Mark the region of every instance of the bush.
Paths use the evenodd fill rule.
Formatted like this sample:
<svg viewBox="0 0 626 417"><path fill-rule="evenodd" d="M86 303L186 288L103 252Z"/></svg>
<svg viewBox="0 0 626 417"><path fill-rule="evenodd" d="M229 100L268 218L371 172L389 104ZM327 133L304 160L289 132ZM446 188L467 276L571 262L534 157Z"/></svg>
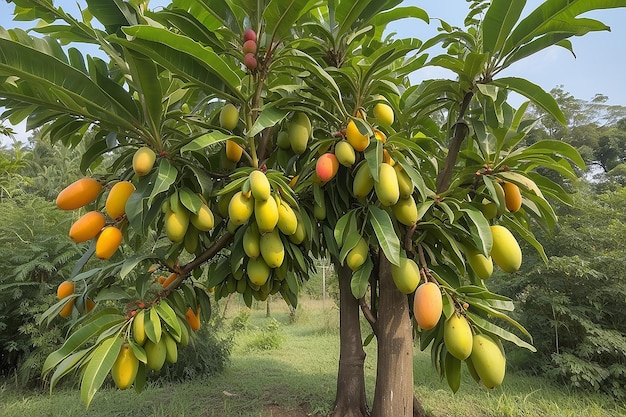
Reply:
<svg viewBox="0 0 626 417"><path fill-rule="evenodd" d="M264 326L254 331L251 335L250 339L245 342L244 347L244 351L261 351L274 350L280 348L284 340L284 336L279 322L271 317Z"/></svg>

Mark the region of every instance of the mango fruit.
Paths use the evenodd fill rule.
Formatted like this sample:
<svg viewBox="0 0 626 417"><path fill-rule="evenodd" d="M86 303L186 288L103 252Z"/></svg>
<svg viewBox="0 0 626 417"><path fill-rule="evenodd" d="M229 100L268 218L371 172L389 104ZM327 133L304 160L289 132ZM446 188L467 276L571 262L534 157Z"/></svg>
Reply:
<svg viewBox="0 0 626 417"><path fill-rule="evenodd" d="M426 282L418 287L415 293L414 302L414 316L419 326L424 330L430 330L436 326L441 316L443 307L441 291L438 285L432 282Z"/></svg>
<svg viewBox="0 0 626 417"><path fill-rule="evenodd" d="M511 212L517 212L521 208L522 202L522 198L521 193L519 187L515 184L509 182L504 182L502 187L504 191L506 208Z"/></svg>
<svg viewBox="0 0 626 417"><path fill-rule="evenodd" d="M520 268L522 260L522 253L518 243L509 230L502 226L498 225L490 226L493 239L493 244L491 254L493 261L504 271L510 273L514 273Z"/></svg>
<svg viewBox="0 0 626 417"><path fill-rule="evenodd" d="M57 288L57 298L61 299L65 298L70 295L74 294L75 289L75 285L74 282L70 281L63 281Z"/></svg>
<svg viewBox="0 0 626 417"><path fill-rule="evenodd" d="M491 220L497 217L498 213L498 208L496 203L492 201L487 199L483 199L481 205L480 203L479 208L487 220Z"/></svg>
<svg viewBox="0 0 626 417"><path fill-rule="evenodd" d="M411 196L404 198L400 198L397 203L392 206L392 211L397 220L404 225L411 226L417 222L418 218L418 210L414 198Z"/></svg>
<svg viewBox="0 0 626 417"><path fill-rule="evenodd" d="M254 199L243 196L245 195L240 191L233 195L233 196L230 200L228 207L228 215L233 225L240 225L248 221L254 210Z"/></svg>
<svg viewBox="0 0 626 417"><path fill-rule="evenodd" d="M390 126L394 120L394 113L392 108L387 104L382 102L378 102L373 109L373 114L379 123L386 126ZM379 95L375 98L378 100L382 100L387 101L384 97Z"/></svg>
<svg viewBox="0 0 626 417"><path fill-rule="evenodd" d="M338 170L339 164L338 160L335 154L331 153L325 153L319 157L316 163L316 171L317 175L322 182L327 182L331 180L336 174Z"/></svg>
<svg viewBox="0 0 626 417"><path fill-rule="evenodd" d="M179 275L177 273L173 272L163 281L162 286L165 290L166 289L177 279Z"/></svg>
<svg viewBox="0 0 626 417"><path fill-rule="evenodd" d="M181 210L168 212L165 217L165 223L164 227L168 239L175 243L182 242L189 227L190 213L184 208L179 209Z"/></svg>
<svg viewBox="0 0 626 417"><path fill-rule="evenodd" d="M345 133L347 140L354 150L360 152L364 151L368 146L370 142L370 139L368 135L363 135L359 130L356 124L353 120L350 120L347 125Z"/></svg>
<svg viewBox="0 0 626 417"><path fill-rule="evenodd" d="M92 178L84 177L74 182L62 190L58 195L56 199L56 206L63 210L71 210L80 208L90 203L98 196L102 189L102 184L97 180Z"/></svg>
<svg viewBox="0 0 626 417"><path fill-rule="evenodd" d="M94 238L106 224L106 220L104 215L97 211L91 211L80 217L70 228L69 235L73 241L78 243L87 241Z"/></svg>
<svg viewBox="0 0 626 417"><path fill-rule="evenodd" d="M391 268L391 272L394 283L400 292L404 294L409 294L415 291L420 281L420 273L419 268L415 262L411 259L400 257L400 264L396 266L392 264Z"/></svg>
<svg viewBox="0 0 626 417"><path fill-rule="evenodd" d="M181 330L180 339L179 345L182 347L186 347L189 343L190 337L187 325L181 319L177 317L180 327Z"/></svg>
<svg viewBox="0 0 626 417"><path fill-rule="evenodd" d="M213 229L215 222L213 213L207 205L203 203L197 213L191 213L189 219L193 226L200 231L206 232Z"/></svg>
<svg viewBox="0 0 626 417"><path fill-rule="evenodd" d="M366 240L362 237L361 237L354 248L351 249L347 254L345 259L346 263L351 270L355 271L362 266L365 262L369 255L369 246Z"/></svg>
<svg viewBox="0 0 626 417"><path fill-rule="evenodd" d="M96 307L96 303L90 298L88 296L85 302L85 310L86 312L90 312Z"/></svg>
<svg viewBox="0 0 626 417"><path fill-rule="evenodd" d="M285 255L284 246L281 240L279 232L275 229L274 231L262 235L260 239L260 249L262 257L266 264L271 268L276 268L282 265Z"/></svg>
<svg viewBox="0 0 626 417"><path fill-rule="evenodd" d="M261 254L260 243L260 235L257 227L255 223L251 223L246 229L243 236L242 241L243 248L246 255L251 258L257 258Z"/></svg>
<svg viewBox="0 0 626 417"><path fill-rule="evenodd" d="M201 324L200 321L200 307L198 307L197 311L195 314L191 307L190 306L185 314L185 318L190 327L193 331L195 331L199 330Z"/></svg>
<svg viewBox="0 0 626 417"><path fill-rule="evenodd" d="M250 190L255 200L259 200L264 201L270 198L271 188L269 181L266 176L263 172L258 170L254 170L249 174L250 186Z"/></svg>
<svg viewBox="0 0 626 417"><path fill-rule="evenodd" d="M306 237L306 231L303 224L301 219L298 218L296 229L296 231L291 235L289 235L289 239L292 243L297 244L301 244L304 240Z"/></svg>
<svg viewBox="0 0 626 417"><path fill-rule="evenodd" d="M377 129L373 129L374 134L374 138L384 144L386 143L387 137L381 130Z"/></svg>
<svg viewBox="0 0 626 417"><path fill-rule="evenodd" d="M154 166L156 159L156 155L154 151L148 147L140 147L135 153L133 157L132 166L134 171L137 176L141 177L147 175L151 171Z"/></svg>
<svg viewBox="0 0 626 417"><path fill-rule="evenodd" d="M109 192L105 204L105 209L110 218L115 219L122 217L126 212L126 204L131 195L135 191L135 187L130 181L120 181L113 186Z"/></svg>
<svg viewBox="0 0 626 417"><path fill-rule="evenodd" d="M451 317L444 322L444 343L449 353L456 358L460 360L464 360L468 358L472 352L473 338L472 330L466 318L458 313L453 313Z"/></svg>
<svg viewBox="0 0 626 417"><path fill-rule="evenodd" d="M124 343L121 348L111 370L111 375L115 384L118 389L124 390L130 387L135 380L138 372L139 362L128 343Z"/></svg>
<svg viewBox="0 0 626 417"><path fill-rule="evenodd" d="M391 206L397 203L399 199L399 186L396 171L391 165L384 163L380 164L379 181L374 184L375 191L379 201L385 206Z"/></svg>
<svg viewBox="0 0 626 417"><path fill-rule="evenodd" d="M393 166L396 171L398 183L400 198L407 198L413 194L414 189L414 185L412 180L405 170L398 164Z"/></svg>
<svg viewBox="0 0 626 417"><path fill-rule="evenodd" d="M64 318L68 318L71 314L73 310L75 299L70 299L63 307L59 313L60 316Z"/></svg>
<svg viewBox="0 0 626 417"><path fill-rule="evenodd" d="M231 139L226 140L225 149L226 158L230 161L234 163L239 162L242 156L243 152L243 148L236 142Z"/></svg>
<svg viewBox="0 0 626 417"><path fill-rule="evenodd" d="M283 130L284 131L279 132L277 136L276 141L277 145L280 149L287 150L291 148L291 145L289 140L289 136L288 132Z"/></svg>
<svg viewBox="0 0 626 417"><path fill-rule="evenodd" d="M504 379L506 366L506 359L498 344L489 336L485 334L476 334L473 338L472 352L470 356L474 368L482 383L488 388L494 388L500 385Z"/></svg>
<svg viewBox="0 0 626 417"><path fill-rule="evenodd" d="M374 186L374 181L370 174L368 164L366 163L361 163L358 167L354 177L353 184L353 194L357 199L362 198L368 195Z"/></svg>
<svg viewBox="0 0 626 417"><path fill-rule="evenodd" d="M263 285L268 279L270 275L271 271L270 267L266 264L262 257L259 257L255 259L249 259L247 266L247 274L249 279L251 283L259 286Z"/></svg>
<svg viewBox="0 0 626 417"><path fill-rule="evenodd" d="M279 216L277 226L282 233L287 236L292 235L296 232L297 228L298 221L295 212L285 201L281 201L277 206Z"/></svg>
<svg viewBox="0 0 626 417"><path fill-rule="evenodd" d="M239 119L239 110L231 103L227 103L221 108L219 116L219 123L222 128L226 129L231 131L235 129L238 123Z"/></svg>
<svg viewBox="0 0 626 417"><path fill-rule="evenodd" d="M277 225L279 216L277 204L274 198L269 198L264 201L255 199L254 208L254 214L258 229L260 234L271 232Z"/></svg>
<svg viewBox="0 0 626 417"><path fill-rule="evenodd" d="M382 162L391 166L395 166L395 162L387 149L383 149L382 156Z"/></svg>
<svg viewBox="0 0 626 417"><path fill-rule="evenodd" d="M166 353L166 357L165 359L168 363L173 364L177 362L178 356L178 351L176 341L167 333L163 333L162 337L165 341Z"/></svg>
<svg viewBox="0 0 626 417"><path fill-rule="evenodd" d="M100 259L106 260L110 258L115 252L118 248L122 242L123 238L121 231L117 228L112 226L108 226L101 231L99 236L96 242L95 255Z"/></svg>
<svg viewBox="0 0 626 417"><path fill-rule="evenodd" d="M302 112L295 112L288 124L288 131L287 129L290 144L292 151L297 154L302 154L307 148L309 139L312 133L312 129L310 121L307 115Z"/></svg>
<svg viewBox="0 0 626 417"><path fill-rule="evenodd" d="M143 346L147 339L144 320L145 320L145 310L141 309L143 310L139 310L133 319L132 328L132 335L135 341L138 345Z"/></svg>
<svg viewBox="0 0 626 417"><path fill-rule="evenodd" d="M485 280L491 276L493 272L493 262L491 257L486 257L481 253L475 250L469 250L466 255L468 263L472 269L480 279Z"/></svg>
<svg viewBox="0 0 626 417"><path fill-rule="evenodd" d="M166 349L165 338L161 336L161 339L156 343L148 339L143 346L146 354L147 360L146 364L148 368L155 371L159 371L163 366L165 362L166 358L167 351Z"/></svg>
<svg viewBox="0 0 626 417"><path fill-rule="evenodd" d="M355 151L351 144L345 140L340 140L335 146L334 152L338 162L342 165L347 167L351 167L355 163L356 157Z"/></svg>

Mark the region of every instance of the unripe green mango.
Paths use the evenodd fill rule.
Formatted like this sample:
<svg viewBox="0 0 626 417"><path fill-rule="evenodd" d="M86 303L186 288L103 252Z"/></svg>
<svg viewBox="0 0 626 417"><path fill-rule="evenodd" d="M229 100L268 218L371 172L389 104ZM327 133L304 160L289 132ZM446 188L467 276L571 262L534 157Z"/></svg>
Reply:
<svg viewBox="0 0 626 417"><path fill-rule="evenodd" d="M239 119L239 110L231 103L226 103L222 108L219 115L219 123L222 128L232 131L237 126Z"/></svg>
<svg viewBox="0 0 626 417"><path fill-rule="evenodd" d="M472 352L470 358L475 370L483 384L488 388L495 388L501 384L505 376L506 360L499 346L490 336L483 334L476 334L473 338Z"/></svg>
<svg viewBox="0 0 626 417"><path fill-rule="evenodd" d="M228 206L228 213L231 223L236 226L240 225L248 221L254 210L254 199L252 198L245 197L243 193L240 191L235 193L231 199Z"/></svg>
<svg viewBox="0 0 626 417"><path fill-rule="evenodd" d="M467 320L464 316L454 313L444 324L444 343L449 353L457 359L464 360L468 358L472 352L473 336L471 328Z"/></svg>
<svg viewBox="0 0 626 417"><path fill-rule="evenodd" d="M363 265L369 255L369 246L366 240L361 237L354 248L349 251L345 259L346 263L353 272Z"/></svg>
<svg viewBox="0 0 626 417"><path fill-rule="evenodd" d="M418 218L418 210L414 198L410 196L406 198L400 198L396 204L392 206L392 211L397 220L404 225L411 226L417 222Z"/></svg>
<svg viewBox="0 0 626 417"><path fill-rule="evenodd" d="M413 260L401 256L400 260L400 264L396 266L392 264L391 271L393 280L398 290L404 294L409 294L415 291L420 281L420 275L419 268Z"/></svg>
<svg viewBox="0 0 626 417"><path fill-rule="evenodd" d="M247 266L247 271L248 277L251 283L260 286L264 284L268 280L271 270L265 262L262 257L257 257L259 258L249 260Z"/></svg>
<svg viewBox="0 0 626 417"><path fill-rule="evenodd" d="M287 131L282 131L278 133L277 138L277 146L281 149L286 150L290 149L291 145L289 139L289 135Z"/></svg>
<svg viewBox="0 0 626 417"><path fill-rule="evenodd" d="M260 254L260 235L256 223L251 223L246 229L243 236L242 242L244 251L248 257L253 258L257 258Z"/></svg>
<svg viewBox="0 0 626 417"><path fill-rule="evenodd" d="M155 371L159 371L163 366L165 362L166 358L166 348L165 339L162 337L157 344L148 339L144 345L144 349L146 353L147 361L146 365L150 369Z"/></svg>
<svg viewBox="0 0 626 417"><path fill-rule="evenodd" d="M302 154L307 148L309 139L312 130L310 121L307 115L301 112L296 112L288 124L288 135L291 148L295 154Z"/></svg>
<svg viewBox="0 0 626 417"><path fill-rule="evenodd" d="M354 149L350 143L345 140L340 140L335 146L335 150L334 152L336 156L339 163L347 167L351 167L354 163L356 159L356 154Z"/></svg>
<svg viewBox="0 0 626 417"><path fill-rule="evenodd" d="M399 189L398 180L396 172L392 166L383 162L380 166L379 177L379 181L374 184L376 195L383 206L390 206L396 204L399 198Z"/></svg>
<svg viewBox="0 0 626 417"><path fill-rule="evenodd" d="M274 198L269 198L264 201L255 199L254 210L255 217L259 232L260 234L271 232L277 225L279 216L276 202Z"/></svg>
<svg viewBox="0 0 626 417"><path fill-rule="evenodd" d="M374 181L370 174L368 164L366 163L361 163L358 167L354 177L353 184L353 194L357 199L362 198L368 195L372 189L374 185Z"/></svg>
<svg viewBox="0 0 626 417"><path fill-rule="evenodd" d="M190 254L194 254L198 248L199 240L199 235L197 230L194 226L189 226L184 236L184 247L186 251Z"/></svg>
<svg viewBox="0 0 626 417"><path fill-rule="evenodd" d="M522 260L522 253L518 243L509 230L502 226L498 225L493 225L491 229L493 240L493 244L491 254L493 261L504 271L510 273L514 273L520 268Z"/></svg>
<svg viewBox="0 0 626 417"><path fill-rule="evenodd" d="M178 351L176 342L169 334L165 333L161 336L165 340L166 352L166 361L172 364L177 362L178 355Z"/></svg>
<svg viewBox="0 0 626 417"><path fill-rule="evenodd" d="M147 337L145 330L144 320L145 314L145 310L139 310L133 319L132 330L133 337L136 343L142 346L146 343Z"/></svg>
<svg viewBox="0 0 626 417"><path fill-rule="evenodd" d="M187 323L182 320L181 318L177 317L179 323L179 327L181 328L180 340L179 344L181 347L185 347L189 344L189 340L190 338Z"/></svg>
<svg viewBox="0 0 626 417"><path fill-rule="evenodd" d="M493 262L491 257L486 257L481 253L477 251L473 250L469 250L466 255L468 263L477 276L483 280L487 279L492 275L493 271Z"/></svg>
<svg viewBox="0 0 626 417"><path fill-rule="evenodd" d="M271 232L262 235L260 241L260 248L263 259L269 268L276 268L282 265L284 258L284 246L279 235L279 231L275 229Z"/></svg>

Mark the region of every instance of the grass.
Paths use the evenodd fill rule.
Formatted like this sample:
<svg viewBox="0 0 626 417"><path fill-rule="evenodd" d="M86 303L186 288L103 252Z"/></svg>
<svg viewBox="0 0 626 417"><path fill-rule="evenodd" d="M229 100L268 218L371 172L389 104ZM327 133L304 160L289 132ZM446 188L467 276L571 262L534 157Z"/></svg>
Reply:
<svg viewBox="0 0 626 417"><path fill-rule="evenodd" d="M8 381L0 386L0 417L45 416L77 416L118 417L126 416L183 417L239 416L246 417L303 417L309 415L323 416L328 414L335 392L338 355L338 311L326 300L326 308L321 308L321 301L303 301L292 323L287 309L280 300L272 304L272 319L265 319L265 305L252 311L244 329L237 332L231 363L223 374L215 377L182 383L149 386L143 393L106 388L97 393L89 410L80 402L78 388L58 390L51 396L46 392L19 392ZM551 385L544 379L509 373L502 387L491 391L479 388L467 374L458 393L454 395L434 373L428 352L415 352L415 392L421 400L428 414L433 417L571 417L625 417L626 409L606 396L570 392L562 387ZM373 343L366 347L366 381L369 399L373 399L376 347ZM243 307L232 302L227 315L231 320ZM264 338L271 338L270 348L265 350ZM274 318L280 326L268 325Z"/></svg>

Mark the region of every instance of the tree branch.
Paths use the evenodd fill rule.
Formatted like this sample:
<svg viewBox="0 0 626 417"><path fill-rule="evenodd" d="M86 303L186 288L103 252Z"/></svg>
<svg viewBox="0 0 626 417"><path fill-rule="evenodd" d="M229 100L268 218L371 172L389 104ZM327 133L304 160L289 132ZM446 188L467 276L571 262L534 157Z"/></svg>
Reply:
<svg viewBox="0 0 626 417"><path fill-rule="evenodd" d="M369 323L372 329L373 333L377 336L378 336L378 329L377 320L372 311L367 304L364 297L363 297L359 299L359 304L364 316Z"/></svg>

